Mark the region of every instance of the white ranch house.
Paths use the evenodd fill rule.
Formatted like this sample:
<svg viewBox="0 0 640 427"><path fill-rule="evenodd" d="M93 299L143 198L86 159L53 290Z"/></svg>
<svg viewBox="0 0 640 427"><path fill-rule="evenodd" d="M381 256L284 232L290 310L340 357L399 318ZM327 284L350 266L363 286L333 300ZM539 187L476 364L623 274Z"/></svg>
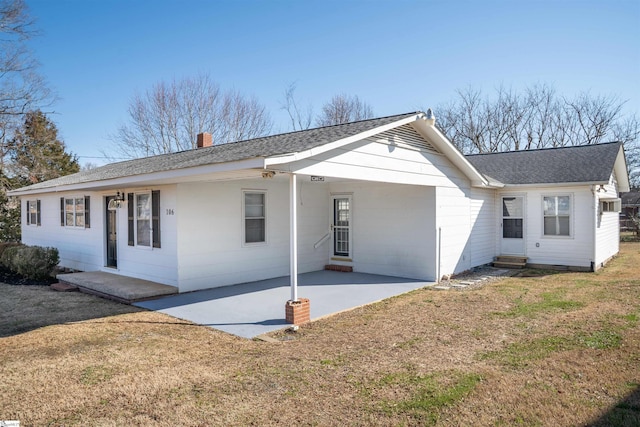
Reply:
<svg viewBox="0 0 640 427"><path fill-rule="evenodd" d="M623 147L620 143L470 156L463 156L439 130L431 116L417 112L212 146L206 134L199 136L199 149L116 163L15 190L9 194L20 197L23 211L22 234L24 244L58 247L62 266L83 271L103 271L175 286L180 293L320 270L329 264L352 267L353 271L433 281L492 261L497 255L523 255L529 264L596 270L619 251L618 193L630 190Z"/></svg>

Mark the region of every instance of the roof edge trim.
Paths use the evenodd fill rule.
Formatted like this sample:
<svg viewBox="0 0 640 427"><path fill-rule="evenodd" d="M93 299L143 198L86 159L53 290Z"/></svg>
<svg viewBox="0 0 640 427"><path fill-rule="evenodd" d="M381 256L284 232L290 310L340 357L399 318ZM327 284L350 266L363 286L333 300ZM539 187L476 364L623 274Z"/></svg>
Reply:
<svg viewBox="0 0 640 427"><path fill-rule="evenodd" d="M11 196L22 196L36 194L53 193L82 190L87 188L96 189L107 189L130 185L136 185L137 183L170 178L178 178L191 175L196 175L220 172L227 172L248 169L264 169L264 158L255 158L232 162L219 163L157 172L114 178L102 180L40 188L28 190L14 190L6 193Z"/></svg>

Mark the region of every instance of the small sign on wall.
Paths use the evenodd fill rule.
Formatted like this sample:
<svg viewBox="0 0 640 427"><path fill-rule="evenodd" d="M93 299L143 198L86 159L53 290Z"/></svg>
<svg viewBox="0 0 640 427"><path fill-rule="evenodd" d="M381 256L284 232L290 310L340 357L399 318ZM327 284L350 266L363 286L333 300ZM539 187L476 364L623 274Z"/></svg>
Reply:
<svg viewBox="0 0 640 427"><path fill-rule="evenodd" d="M311 176L311 182L324 182L325 179L324 176Z"/></svg>

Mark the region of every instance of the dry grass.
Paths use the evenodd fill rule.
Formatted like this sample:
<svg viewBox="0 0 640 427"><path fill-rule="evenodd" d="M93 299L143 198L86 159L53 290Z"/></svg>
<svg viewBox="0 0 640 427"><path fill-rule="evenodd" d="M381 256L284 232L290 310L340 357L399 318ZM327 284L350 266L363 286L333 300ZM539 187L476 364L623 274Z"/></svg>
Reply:
<svg viewBox="0 0 640 427"><path fill-rule="evenodd" d="M280 343L248 341L156 313L145 312L85 295L52 293L47 289L0 285L0 419L20 419L23 425L328 425L464 425L511 426L640 425L640 243L626 243L617 259L598 273L566 273L540 277L510 278L464 292L417 291L307 325L294 334L273 334L279 338L291 338Z"/></svg>

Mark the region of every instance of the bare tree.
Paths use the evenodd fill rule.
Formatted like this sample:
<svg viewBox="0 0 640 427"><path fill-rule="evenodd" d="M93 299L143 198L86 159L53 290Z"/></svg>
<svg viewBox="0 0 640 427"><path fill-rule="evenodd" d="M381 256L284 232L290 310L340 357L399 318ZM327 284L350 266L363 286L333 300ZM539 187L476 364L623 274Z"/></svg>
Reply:
<svg viewBox="0 0 640 427"><path fill-rule="evenodd" d="M316 119L316 125L321 126L327 126L367 119L373 117L373 111L369 104L360 100L358 96L349 96L345 94L340 94L332 97L330 101L324 105L320 113Z"/></svg>
<svg viewBox="0 0 640 427"><path fill-rule="evenodd" d="M38 63L32 55L26 44L28 40L36 34L33 22L28 14L27 7L23 0L0 0L0 127L6 126L13 116L21 116L27 112L50 104L52 100L51 92L46 86L42 77L37 73Z"/></svg>
<svg viewBox="0 0 640 427"><path fill-rule="evenodd" d="M572 98L559 96L550 85L535 85L519 93L500 86L495 91L494 96L486 96L479 90L471 88L457 91L457 99L437 109L438 124L454 144L465 154L494 152L603 143L611 141L620 141L624 143L633 184L640 184L640 122L635 114L628 116L623 115L624 102L616 96L593 96L586 92Z"/></svg>
<svg viewBox="0 0 640 427"><path fill-rule="evenodd" d="M135 94L128 109L129 122L119 128L116 134L111 137L116 145L115 149L103 153L107 158L121 157L134 158L185 150L195 148L197 133L208 132L212 134L214 144L226 143L267 135L271 130L272 122L266 108L253 97L246 97L234 90L224 91L205 73L196 77L157 83L143 94Z"/></svg>
<svg viewBox="0 0 640 427"><path fill-rule="evenodd" d="M299 101L297 101L295 95L296 87L296 83L292 83L284 90L284 100L281 104L281 109L285 110L288 114L291 125L291 129L294 131L301 130L305 130L310 128L313 120L313 108L311 104L308 104L306 108L299 107Z"/></svg>

